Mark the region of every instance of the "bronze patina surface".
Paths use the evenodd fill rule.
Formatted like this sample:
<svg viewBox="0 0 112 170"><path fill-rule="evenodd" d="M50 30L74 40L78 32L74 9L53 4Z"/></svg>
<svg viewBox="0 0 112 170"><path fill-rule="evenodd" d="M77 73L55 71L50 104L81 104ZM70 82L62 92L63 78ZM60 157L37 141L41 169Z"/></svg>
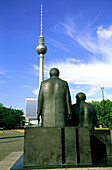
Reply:
<svg viewBox="0 0 112 170"><path fill-rule="evenodd" d="M97 123L96 113L94 108L92 104L85 102L86 98L86 95L83 93L81 92L76 95L76 100L77 98L76 104L73 104L72 107L72 114L73 112L72 120L73 118L72 122L74 126L87 127L89 127L89 129L94 129L94 127Z"/></svg>
<svg viewBox="0 0 112 170"><path fill-rule="evenodd" d="M56 68L52 68L50 71L50 78L42 82L40 88L38 100L38 109L37 114L39 119L40 114L42 117L42 126L45 127L65 127L67 124L67 115L70 114L71 114L71 99L68 84L67 82L59 78L59 70Z"/></svg>

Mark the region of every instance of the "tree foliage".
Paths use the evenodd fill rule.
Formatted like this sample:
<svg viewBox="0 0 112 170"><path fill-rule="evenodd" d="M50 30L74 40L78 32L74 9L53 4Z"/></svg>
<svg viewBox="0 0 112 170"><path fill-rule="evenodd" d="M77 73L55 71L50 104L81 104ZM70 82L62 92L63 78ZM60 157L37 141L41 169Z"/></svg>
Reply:
<svg viewBox="0 0 112 170"><path fill-rule="evenodd" d="M97 117L97 124L107 125L111 125L112 123L112 100L111 102L108 98L107 100L104 100L100 102L98 101L92 101L91 103L95 108L96 113Z"/></svg>
<svg viewBox="0 0 112 170"><path fill-rule="evenodd" d="M2 106L4 105L0 104L0 127L14 127L24 125L25 121L25 118L23 116L23 111L21 110L12 109L4 107Z"/></svg>
<svg viewBox="0 0 112 170"><path fill-rule="evenodd" d="M3 105L4 104L0 103L0 107L3 107Z"/></svg>

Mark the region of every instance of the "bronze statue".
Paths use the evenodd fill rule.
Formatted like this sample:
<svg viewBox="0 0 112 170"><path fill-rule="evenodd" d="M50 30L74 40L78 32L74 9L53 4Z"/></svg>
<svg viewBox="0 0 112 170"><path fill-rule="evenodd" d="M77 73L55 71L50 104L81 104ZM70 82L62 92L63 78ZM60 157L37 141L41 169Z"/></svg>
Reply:
<svg viewBox="0 0 112 170"><path fill-rule="evenodd" d="M71 99L68 84L67 82L63 80L58 77L59 75L59 70L56 68L52 68L50 71L50 78L42 82L40 87L38 101L38 112L37 110L38 120L40 115L42 116L42 126L45 127L65 127L67 124L67 115L70 114L71 114Z"/></svg>
<svg viewBox="0 0 112 170"><path fill-rule="evenodd" d="M73 112L72 122L73 126L89 127L89 129L94 129L94 127L97 123L96 115L95 110L92 104L86 103L85 101L86 99L86 95L83 93L81 92L76 95L76 100L77 98L76 104L72 105L72 114Z"/></svg>

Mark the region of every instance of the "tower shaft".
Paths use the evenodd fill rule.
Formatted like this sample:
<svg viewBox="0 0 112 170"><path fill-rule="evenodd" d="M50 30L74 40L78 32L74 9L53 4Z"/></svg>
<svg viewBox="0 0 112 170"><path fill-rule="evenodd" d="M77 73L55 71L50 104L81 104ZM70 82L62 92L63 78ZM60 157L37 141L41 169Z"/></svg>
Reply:
<svg viewBox="0 0 112 170"><path fill-rule="evenodd" d="M43 61L44 57L43 54L40 54L39 59L40 57L40 66L39 79L39 88L41 84L41 83L44 79L44 70L43 72L44 68L44 64Z"/></svg>
<svg viewBox="0 0 112 170"><path fill-rule="evenodd" d="M39 44L36 48L36 50L39 55L40 60L40 64L39 79L39 88L41 83L44 79L44 65L43 61L44 59L44 55L47 51L47 48L44 43L43 30L43 25L42 18L43 14L42 7L42 3L41 6L41 34L39 38Z"/></svg>

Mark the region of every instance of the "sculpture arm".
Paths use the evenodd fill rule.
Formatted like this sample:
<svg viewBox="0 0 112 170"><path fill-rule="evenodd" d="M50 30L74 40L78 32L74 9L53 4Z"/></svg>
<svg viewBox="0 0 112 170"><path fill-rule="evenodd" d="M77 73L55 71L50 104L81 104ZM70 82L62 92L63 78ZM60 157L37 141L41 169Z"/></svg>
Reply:
<svg viewBox="0 0 112 170"><path fill-rule="evenodd" d="M69 89L68 84L66 81L66 101L68 114L71 115L72 114L71 103L71 98Z"/></svg>

